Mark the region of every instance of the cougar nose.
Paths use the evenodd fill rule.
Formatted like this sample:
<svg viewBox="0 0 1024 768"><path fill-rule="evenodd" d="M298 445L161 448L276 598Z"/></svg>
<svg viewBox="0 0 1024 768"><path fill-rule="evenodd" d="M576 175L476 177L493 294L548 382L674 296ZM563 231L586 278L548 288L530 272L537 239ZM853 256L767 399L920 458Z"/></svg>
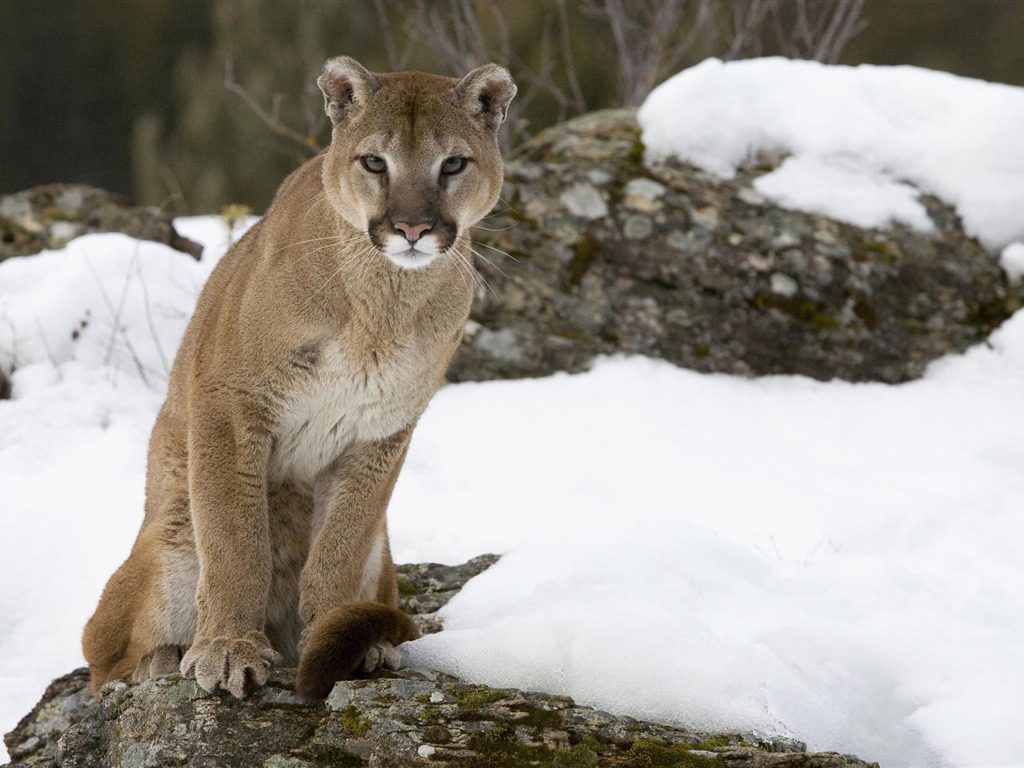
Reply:
<svg viewBox="0 0 1024 768"><path fill-rule="evenodd" d="M394 226L397 230L401 231L409 243L414 243L418 241L423 234L429 231L432 227L432 222L425 222L417 224L413 224L405 222L394 222Z"/></svg>

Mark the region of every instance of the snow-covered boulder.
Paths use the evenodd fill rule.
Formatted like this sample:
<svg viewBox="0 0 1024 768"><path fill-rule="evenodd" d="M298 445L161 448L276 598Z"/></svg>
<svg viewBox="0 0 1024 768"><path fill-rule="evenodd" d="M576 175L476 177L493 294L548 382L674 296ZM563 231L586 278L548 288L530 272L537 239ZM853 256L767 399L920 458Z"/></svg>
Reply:
<svg viewBox="0 0 1024 768"><path fill-rule="evenodd" d="M594 113L544 131L508 163L503 198L509 208L485 220L474 236L482 283L473 310L470 331L449 375L456 380L520 377L586 369L595 355L622 352L655 356L693 370L750 375L798 373L820 379L897 382L918 378L929 361L983 341L1021 302L1020 290L1011 286L996 257L966 233L954 209L933 195L915 194L931 225L915 228L903 223L865 228L823 215L785 208L757 190L756 181L781 165L784 155L759 152L728 178L668 156L655 160L647 157L635 111L621 110Z"/></svg>

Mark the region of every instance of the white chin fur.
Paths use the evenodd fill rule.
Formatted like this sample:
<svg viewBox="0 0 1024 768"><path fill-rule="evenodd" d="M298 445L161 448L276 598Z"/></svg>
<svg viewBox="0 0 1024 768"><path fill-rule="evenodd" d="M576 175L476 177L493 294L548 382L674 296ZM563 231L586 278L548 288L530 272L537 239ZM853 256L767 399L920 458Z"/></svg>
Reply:
<svg viewBox="0 0 1024 768"><path fill-rule="evenodd" d="M385 247L385 254L395 265L403 269L413 270L427 267L439 254L436 236L427 233L412 246L403 236L393 235L389 237Z"/></svg>

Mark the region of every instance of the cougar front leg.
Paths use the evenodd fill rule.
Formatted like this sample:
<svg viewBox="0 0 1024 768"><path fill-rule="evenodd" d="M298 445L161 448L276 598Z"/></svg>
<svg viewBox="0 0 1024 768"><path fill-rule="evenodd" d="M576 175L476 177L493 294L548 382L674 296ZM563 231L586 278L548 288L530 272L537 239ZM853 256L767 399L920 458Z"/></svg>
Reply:
<svg viewBox="0 0 1024 768"><path fill-rule="evenodd" d="M380 602L393 609L397 607L397 592L386 527L386 509L406 454L412 431L411 426L384 440L359 446L341 457L317 484L313 529L313 540L300 585L300 616L304 624L303 643L316 631L317 622L331 611L347 604L361 602ZM392 649L382 648L375 651L378 664L396 666L398 656Z"/></svg>
<svg viewBox="0 0 1024 768"><path fill-rule="evenodd" d="M202 688L211 692L220 686L241 699L250 684L265 685L271 665L279 662L280 656L273 650L265 634L272 565L269 537L266 471L269 443L259 431L242 429L221 410L195 408L188 441L189 459L189 500L199 563L198 620L194 642L181 661L182 675L194 677Z"/></svg>

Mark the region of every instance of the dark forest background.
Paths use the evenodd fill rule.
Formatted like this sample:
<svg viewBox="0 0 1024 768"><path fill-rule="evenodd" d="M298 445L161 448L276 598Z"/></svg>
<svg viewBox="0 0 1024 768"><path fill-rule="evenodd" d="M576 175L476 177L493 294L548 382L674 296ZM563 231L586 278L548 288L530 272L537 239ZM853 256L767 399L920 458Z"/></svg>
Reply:
<svg viewBox="0 0 1024 768"><path fill-rule="evenodd" d="M325 58L344 52L373 69L415 68L455 75L490 59L510 67L521 88L505 139L511 149L544 127L584 111L638 103L654 84L710 55L732 58L779 54L850 64L911 64L1024 87L1024 0L492 0L0 0L0 194L50 182L86 182L180 214L213 213L231 202L263 210L282 178L329 138L314 80Z"/></svg>

